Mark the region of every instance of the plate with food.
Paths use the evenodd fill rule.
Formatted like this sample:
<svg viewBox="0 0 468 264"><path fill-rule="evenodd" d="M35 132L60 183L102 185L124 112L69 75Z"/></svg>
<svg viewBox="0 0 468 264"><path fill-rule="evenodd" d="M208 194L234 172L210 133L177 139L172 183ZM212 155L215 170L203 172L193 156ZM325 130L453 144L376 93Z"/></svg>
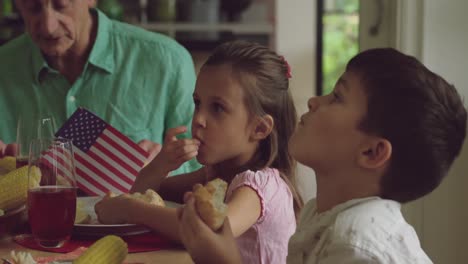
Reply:
<svg viewBox="0 0 468 264"><path fill-rule="evenodd" d="M94 209L95 204L100 201L103 197L99 196L93 196L89 197L77 197L77 204L75 221L73 233L80 236L102 236L112 234L120 236L125 236L136 235L146 233L152 231L147 227L142 225L130 224L103 224L99 222ZM147 190L144 194L138 193L134 193L131 195L135 198L140 199L146 202L160 206L176 207L180 205L172 202L165 201L155 192L151 190Z"/></svg>

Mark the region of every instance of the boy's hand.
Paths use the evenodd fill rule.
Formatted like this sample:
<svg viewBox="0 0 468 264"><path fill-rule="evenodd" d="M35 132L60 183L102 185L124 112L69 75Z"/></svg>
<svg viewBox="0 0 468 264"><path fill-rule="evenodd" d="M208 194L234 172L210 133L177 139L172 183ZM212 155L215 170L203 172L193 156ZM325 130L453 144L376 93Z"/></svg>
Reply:
<svg viewBox="0 0 468 264"><path fill-rule="evenodd" d="M167 130L164 142L162 148L160 152L154 159L150 164L151 165L165 175L178 168L185 162L195 157L198 153L198 148L200 144L199 140L193 139L177 139L177 135L184 133L188 130L185 126L179 126L181 127L171 128Z"/></svg>
<svg viewBox="0 0 468 264"><path fill-rule="evenodd" d="M184 245L194 261L197 263L242 263L235 240L232 233L228 218L226 218L222 227L217 233L213 232L201 219L196 211L195 206L194 199L191 193L186 193L184 197L186 201L185 207L178 208L179 228L179 234Z"/></svg>

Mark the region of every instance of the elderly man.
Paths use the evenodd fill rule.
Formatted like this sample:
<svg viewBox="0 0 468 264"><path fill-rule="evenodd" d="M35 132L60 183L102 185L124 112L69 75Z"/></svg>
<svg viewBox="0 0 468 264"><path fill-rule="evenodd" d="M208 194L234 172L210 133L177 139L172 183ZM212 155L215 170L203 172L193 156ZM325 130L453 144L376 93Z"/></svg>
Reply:
<svg viewBox="0 0 468 264"><path fill-rule="evenodd" d="M192 96L195 80L194 66L189 53L175 41L162 35L154 33L126 24L111 20L101 12L93 8L95 0L16 0L16 5L24 20L27 33L0 47L0 141L0 156L7 154L14 154L14 145L10 145L16 140L16 126L19 115L26 119L32 130L37 122L32 116L44 115L53 116L59 126L79 107L83 107L95 113L151 153L150 160L160 151L163 140L165 130L171 127L186 125L189 129L194 106ZM177 173L187 172L199 166L194 160L185 164Z"/></svg>

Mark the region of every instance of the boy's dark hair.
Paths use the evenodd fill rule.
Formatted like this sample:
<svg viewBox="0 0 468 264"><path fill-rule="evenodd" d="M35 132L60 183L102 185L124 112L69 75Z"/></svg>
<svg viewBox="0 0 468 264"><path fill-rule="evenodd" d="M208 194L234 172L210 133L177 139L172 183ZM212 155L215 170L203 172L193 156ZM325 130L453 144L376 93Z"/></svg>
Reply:
<svg viewBox="0 0 468 264"><path fill-rule="evenodd" d="M271 115L274 120L274 126L272 132L265 140L261 141L254 159L249 165L252 170L258 170L267 167L272 167L279 170L282 178L288 185L294 197L294 208L297 215L303 204L302 199L296 190L295 167L296 163L289 152L287 144L297 124L297 114L289 88L289 67L284 58L264 46L250 42L238 40L225 43L216 48L203 66L230 65L234 77L244 89L246 105L251 114L257 116Z"/></svg>
<svg viewBox="0 0 468 264"><path fill-rule="evenodd" d="M381 194L382 198L405 202L417 199L433 191L447 174L451 165L460 152L466 133L467 114L461 99L454 86L449 84L442 78L429 70L421 63L413 57L405 55L391 48L384 48L364 51L350 60L347 66L347 70L358 75L363 84L368 103L366 116L360 124L360 128L367 133L385 138L392 144L392 154L388 169L381 179Z"/></svg>

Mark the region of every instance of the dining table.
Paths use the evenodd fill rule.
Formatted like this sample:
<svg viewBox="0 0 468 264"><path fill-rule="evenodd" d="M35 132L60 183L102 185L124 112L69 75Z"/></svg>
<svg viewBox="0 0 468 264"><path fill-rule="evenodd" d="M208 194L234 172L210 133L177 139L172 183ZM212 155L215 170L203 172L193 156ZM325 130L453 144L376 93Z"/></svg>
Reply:
<svg viewBox="0 0 468 264"><path fill-rule="evenodd" d="M135 253L129 253L125 259L124 263L128 264L159 263L193 263L193 262L187 251L181 248L175 248L173 249L166 249L154 251ZM1 258L10 259L10 255L11 251L20 252L18 251L29 252L34 257L32 258L39 257L57 256L63 253L55 253L49 252L30 249L22 246L18 244L13 240L13 236L5 236L0 238L0 259L0 263L2 263Z"/></svg>
<svg viewBox="0 0 468 264"><path fill-rule="evenodd" d="M31 254L33 258L63 257L78 256L89 246L107 233L119 236L126 241L129 248L129 252L124 262L125 264L162 263L194 263L186 250L179 244L171 242L159 235L148 231L143 227L139 227L132 225L102 226L98 225L82 226L75 224L72 237L62 250L42 250L34 242L28 222L27 212L23 207L13 211L14 213L0 217L0 264L9 263L1 261L4 259L11 260L11 251L20 252L27 252ZM94 208L90 203L85 207L88 211ZM79 200L91 202L94 199L89 199L85 197ZM83 237L83 232L92 232L87 236ZM151 243L142 246L141 244L136 245L135 243ZM56 253L51 251L67 252L65 253ZM73 254L73 250L80 253ZM173 204L170 206L177 206Z"/></svg>

